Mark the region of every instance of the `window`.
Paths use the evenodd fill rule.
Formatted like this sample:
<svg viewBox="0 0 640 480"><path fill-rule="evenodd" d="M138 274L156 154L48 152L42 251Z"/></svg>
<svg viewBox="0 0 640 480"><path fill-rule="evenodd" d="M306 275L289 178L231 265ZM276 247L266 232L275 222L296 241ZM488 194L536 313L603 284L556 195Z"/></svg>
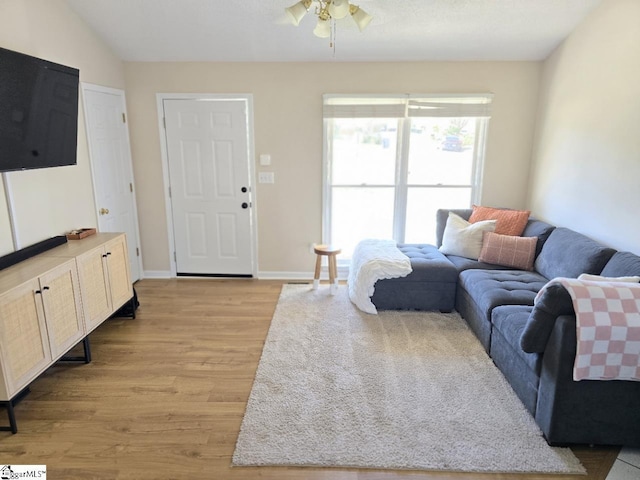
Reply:
<svg viewBox="0 0 640 480"><path fill-rule="evenodd" d="M362 97L324 95L325 150L324 155L324 198L323 235L326 242L339 245L343 250L342 260L348 260L356 244L364 238L391 238L401 243L435 243L435 218L437 208L465 208L478 201L485 139L490 109L491 95L456 96L396 96Z"/></svg>

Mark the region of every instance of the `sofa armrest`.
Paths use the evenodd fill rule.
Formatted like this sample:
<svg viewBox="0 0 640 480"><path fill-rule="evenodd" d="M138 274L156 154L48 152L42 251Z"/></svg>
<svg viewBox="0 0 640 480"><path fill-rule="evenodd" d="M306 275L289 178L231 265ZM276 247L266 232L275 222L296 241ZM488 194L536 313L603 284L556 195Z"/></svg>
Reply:
<svg viewBox="0 0 640 480"><path fill-rule="evenodd" d="M576 353L576 324L574 315L560 315L556 320L542 359L535 418L547 441L553 445L583 444L640 446L640 410L637 405L640 394L640 382L624 381L573 380L573 370Z"/></svg>
<svg viewBox="0 0 640 480"><path fill-rule="evenodd" d="M538 299L530 315L520 339L520 345L523 351L530 353L543 353L545 349L558 316L565 315L574 315L574 310L572 300L567 290L561 284L552 284L547 286Z"/></svg>

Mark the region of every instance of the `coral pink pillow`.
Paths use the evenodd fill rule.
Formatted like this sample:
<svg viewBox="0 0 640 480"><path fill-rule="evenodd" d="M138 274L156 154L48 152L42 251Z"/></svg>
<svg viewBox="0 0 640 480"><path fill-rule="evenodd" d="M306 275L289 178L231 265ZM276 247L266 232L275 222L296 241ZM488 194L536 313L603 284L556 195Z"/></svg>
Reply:
<svg viewBox="0 0 640 480"><path fill-rule="evenodd" d="M482 248L478 260L482 262L510 267L529 271L533 270L537 240L537 237L521 237L509 235L502 235L491 232L484 232Z"/></svg>
<svg viewBox="0 0 640 480"><path fill-rule="evenodd" d="M521 236L524 230L530 215L530 211L526 210L511 210L480 206L473 205L473 210L469 220L470 223L487 220L497 220L495 233L499 234Z"/></svg>

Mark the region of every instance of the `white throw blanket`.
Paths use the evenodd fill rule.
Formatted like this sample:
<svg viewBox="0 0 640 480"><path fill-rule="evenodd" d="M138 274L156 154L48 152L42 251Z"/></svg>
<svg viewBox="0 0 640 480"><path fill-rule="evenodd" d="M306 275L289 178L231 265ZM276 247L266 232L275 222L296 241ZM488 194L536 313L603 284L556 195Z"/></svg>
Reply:
<svg viewBox="0 0 640 480"><path fill-rule="evenodd" d="M362 311L372 314L377 314L376 308L370 299L374 292L374 286L377 281L383 279L403 277L412 272L409 258L398 249L395 241L391 240L366 239L361 241L354 250L351 261L348 278L349 299Z"/></svg>

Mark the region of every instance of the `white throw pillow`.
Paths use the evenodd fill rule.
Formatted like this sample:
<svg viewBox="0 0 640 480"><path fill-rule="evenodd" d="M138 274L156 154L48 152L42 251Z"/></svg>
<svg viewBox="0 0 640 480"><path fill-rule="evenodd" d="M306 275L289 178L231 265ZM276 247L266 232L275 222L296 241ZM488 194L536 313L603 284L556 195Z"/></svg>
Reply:
<svg viewBox="0 0 640 480"><path fill-rule="evenodd" d="M640 276L615 277L605 277L597 275L593 275L582 273L578 278L578 280L592 281L601 282L611 282L634 283L640 283Z"/></svg>
<svg viewBox="0 0 640 480"><path fill-rule="evenodd" d="M484 231L493 232L496 226L497 220L487 220L474 223L469 223L460 216L450 212L448 217L443 235L442 245L439 249L443 254L459 256L477 260L480 255L482 248Z"/></svg>

